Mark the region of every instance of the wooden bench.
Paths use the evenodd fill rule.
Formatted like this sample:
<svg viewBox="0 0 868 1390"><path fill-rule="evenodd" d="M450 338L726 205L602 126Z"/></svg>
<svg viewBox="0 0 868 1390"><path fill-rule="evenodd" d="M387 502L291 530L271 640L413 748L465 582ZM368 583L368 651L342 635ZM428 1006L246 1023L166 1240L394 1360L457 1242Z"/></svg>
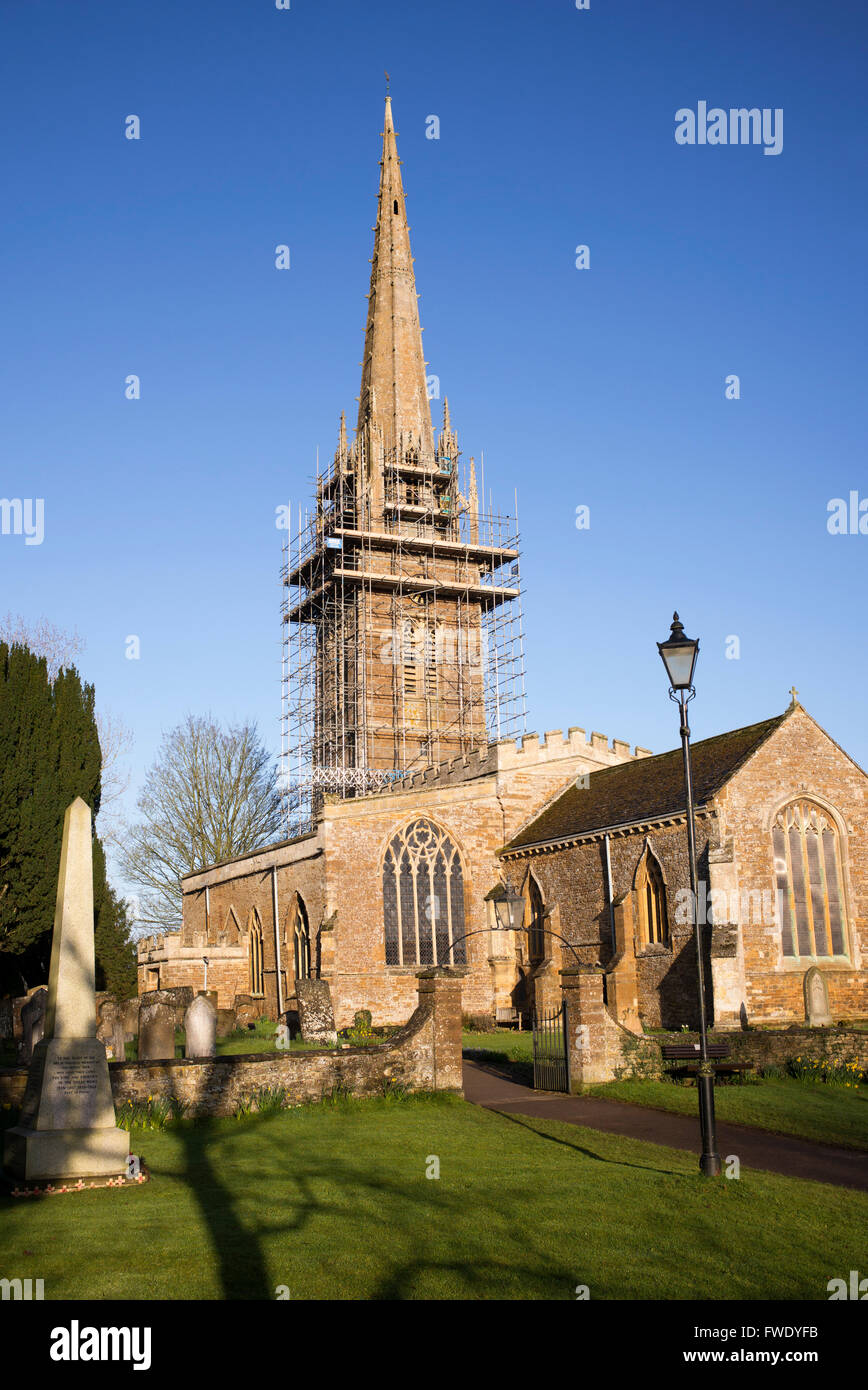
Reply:
<svg viewBox="0 0 868 1390"><path fill-rule="evenodd" d="M520 1032L522 1028L522 1017L520 1011L513 1007L503 1007L495 1009L495 1022L497 1026L506 1025L517 1024Z"/></svg>
<svg viewBox="0 0 868 1390"><path fill-rule="evenodd" d="M695 1075L700 1059L700 1045L692 1044L662 1045L662 1059L667 1062L678 1062L683 1065L669 1068L670 1074L686 1077ZM724 1044L710 1043L707 1047L707 1058L714 1063L715 1076L729 1076L738 1075L754 1070L754 1063L729 1061L729 1048Z"/></svg>

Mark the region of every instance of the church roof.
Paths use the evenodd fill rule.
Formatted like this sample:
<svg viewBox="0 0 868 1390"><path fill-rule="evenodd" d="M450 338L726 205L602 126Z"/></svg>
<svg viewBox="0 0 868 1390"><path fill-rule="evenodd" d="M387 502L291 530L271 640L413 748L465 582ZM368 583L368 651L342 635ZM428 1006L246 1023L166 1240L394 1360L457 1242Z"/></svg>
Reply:
<svg viewBox="0 0 868 1390"><path fill-rule="evenodd" d="M507 852L685 812L685 799L682 752L680 747L663 754L636 759L590 773L587 787L570 786L519 831L505 847ZM747 758L782 724L790 710L774 718L691 744L691 760L695 806L702 806L728 781Z"/></svg>

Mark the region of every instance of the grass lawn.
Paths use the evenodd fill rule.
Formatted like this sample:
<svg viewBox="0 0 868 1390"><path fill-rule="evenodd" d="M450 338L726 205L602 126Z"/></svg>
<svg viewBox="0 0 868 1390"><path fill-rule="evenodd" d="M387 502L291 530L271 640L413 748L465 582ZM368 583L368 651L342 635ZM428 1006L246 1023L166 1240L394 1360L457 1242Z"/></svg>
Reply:
<svg viewBox="0 0 868 1390"><path fill-rule="evenodd" d="M463 1050L473 1052L483 1051L491 1055L490 1059L517 1061L533 1061L532 1032L501 1029L494 1032L464 1032L462 1036Z"/></svg>
<svg viewBox="0 0 868 1390"><path fill-rule="evenodd" d="M868 1150L868 1085L852 1089L791 1079L763 1078L754 1083L717 1085L715 1092L717 1116L722 1120L850 1148ZM636 1079L591 1086L587 1093L653 1108L691 1115L697 1113L697 1094L694 1087L663 1081ZM495 1033L463 1033L464 1054L482 1060L510 1062L515 1081L532 1085L532 1034L501 1030Z"/></svg>
<svg viewBox="0 0 868 1390"><path fill-rule="evenodd" d="M715 1089L715 1108L718 1119L854 1149L868 1149L868 1086L848 1089L838 1086L788 1079L763 1078L756 1083L719 1085ZM670 1082L638 1079L613 1082L590 1087L589 1094L684 1114L696 1114L698 1104L696 1088Z"/></svg>
<svg viewBox="0 0 868 1390"><path fill-rule="evenodd" d="M287 1285L293 1299L574 1299L576 1284L588 1284L591 1298L828 1299L827 1283L863 1262L868 1195L743 1169L740 1181L700 1179L694 1155L544 1120L494 1114L447 1095L324 1104L268 1115L174 1126L162 1132L133 1132L133 1148L146 1159L154 1181L136 1188L39 1199L0 1198L0 1266L5 1277L44 1277L46 1298L273 1298L278 1285ZM440 1162L439 1180L425 1177L434 1155Z"/></svg>

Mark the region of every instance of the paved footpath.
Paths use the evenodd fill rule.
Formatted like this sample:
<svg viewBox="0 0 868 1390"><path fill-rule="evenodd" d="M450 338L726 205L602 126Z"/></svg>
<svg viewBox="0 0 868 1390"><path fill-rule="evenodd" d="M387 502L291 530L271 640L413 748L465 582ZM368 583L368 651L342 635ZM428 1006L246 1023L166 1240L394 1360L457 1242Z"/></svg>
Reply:
<svg viewBox="0 0 868 1390"><path fill-rule="evenodd" d="M538 1091L514 1081L495 1066L464 1060L464 1094L468 1101L505 1114L515 1113L570 1123L700 1154L698 1117L686 1116L595 1097L565 1095ZM723 1157L734 1154L747 1166L790 1176L868 1191L868 1154L738 1125L717 1123L718 1150Z"/></svg>

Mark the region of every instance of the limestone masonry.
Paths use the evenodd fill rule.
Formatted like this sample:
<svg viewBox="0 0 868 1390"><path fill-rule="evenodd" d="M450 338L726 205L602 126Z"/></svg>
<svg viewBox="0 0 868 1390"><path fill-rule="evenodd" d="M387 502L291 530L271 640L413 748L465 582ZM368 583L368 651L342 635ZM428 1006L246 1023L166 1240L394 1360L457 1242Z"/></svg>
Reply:
<svg viewBox="0 0 868 1390"><path fill-rule="evenodd" d="M486 507L473 459L461 482L458 441L447 404L437 438L432 425L402 178L391 108L387 101L358 418L352 442L342 416L334 460L317 481L313 510L289 548L283 575L289 819L287 839L186 876L181 930L141 940L138 947L139 995L182 987L215 992L217 1009L273 1018L298 1016L300 980L327 982L338 1030L367 1008L376 1024L405 1024L416 1006L420 969L459 968L465 1016L522 1015L566 998L592 1050L573 1058L574 1076L594 1079L642 1024L672 1029L696 1024L694 954L680 749L660 755L582 728L525 735L518 528ZM701 913L708 924L710 1011L717 1028L865 1017L868 938L868 778L794 697L783 714L694 745ZM521 930L500 929L492 895L506 881L517 889L526 904Z"/></svg>

